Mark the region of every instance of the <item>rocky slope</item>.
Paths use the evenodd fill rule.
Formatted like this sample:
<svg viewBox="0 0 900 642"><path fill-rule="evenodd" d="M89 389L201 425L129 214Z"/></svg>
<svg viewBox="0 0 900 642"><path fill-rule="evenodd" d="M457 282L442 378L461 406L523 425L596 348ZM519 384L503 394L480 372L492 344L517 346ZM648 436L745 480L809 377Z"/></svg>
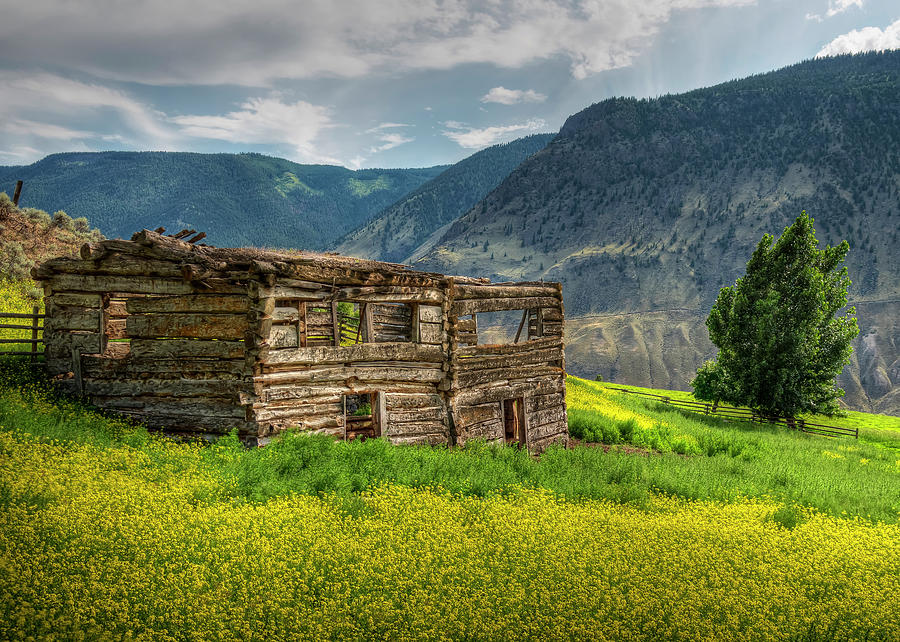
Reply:
<svg viewBox="0 0 900 642"><path fill-rule="evenodd" d="M557 137L544 149L528 159L480 203L455 222L416 265L423 268L504 279L542 279L563 281L568 322L567 357L570 371L634 384L685 389L702 360L715 354L703 323L720 287L734 282L764 232L778 234L805 208L815 219L819 240L830 245L847 238L851 246L848 262L861 330L852 363L841 376L848 404L861 409L900 414L900 159L900 51L807 61L778 71L683 94L651 100L613 99L600 102L569 118Z"/></svg>
<svg viewBox="0 0 900 642"><path fill-rule="evenodd" d="M529 156L543 148L553 138L553 134L537 134L484 149L455 164L384 210L369 222L340 240L335 249L345 255L397 262L403 262L438 229L454 220L483 198Z"/></svg>

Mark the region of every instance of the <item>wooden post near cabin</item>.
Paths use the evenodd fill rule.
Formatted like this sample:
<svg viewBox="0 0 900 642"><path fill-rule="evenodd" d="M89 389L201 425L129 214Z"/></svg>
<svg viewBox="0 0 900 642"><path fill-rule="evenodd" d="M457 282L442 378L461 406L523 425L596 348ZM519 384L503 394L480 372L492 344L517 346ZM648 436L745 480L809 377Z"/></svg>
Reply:
<svg viewBox="0 0 900 642"><path fill-rule="evenodd" d="M20 197L23 184L23 180L18 180L14 192L13 199L13 203L17 208Z"/></svg>
<svg viewBox="0 0 900 642"><path fill-rule="evenodd" d="M39 306L34 304L33 308L32 331L31 337L32 341L31 346L31 356L30 358L32 363L36 362L37 352L38 326L39 318Z"/></svg>

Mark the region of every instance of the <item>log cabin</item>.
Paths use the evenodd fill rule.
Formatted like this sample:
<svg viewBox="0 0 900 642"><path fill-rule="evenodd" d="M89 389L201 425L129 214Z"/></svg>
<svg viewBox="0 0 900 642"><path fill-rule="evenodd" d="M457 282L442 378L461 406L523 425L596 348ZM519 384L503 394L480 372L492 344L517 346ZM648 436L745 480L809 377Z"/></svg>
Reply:
<svg viewBox="0 0 900 642"><path fill-rule="evenodd" d="M550 444L568 442L561 284L545 282L507 283L417 271L402 265L318 253L204 246L182 235L166 236L160 231L141 230L129 240L110 240L83 245L79 258L52 258L32 270L44 290L46 314L44 337L47 368L62 386L97 405L171 433L208 437L236 430L245 443L262 444L284 430L316 431L344 439L382 437L393 443L462 445L474 438L541 451Z"/></svg>

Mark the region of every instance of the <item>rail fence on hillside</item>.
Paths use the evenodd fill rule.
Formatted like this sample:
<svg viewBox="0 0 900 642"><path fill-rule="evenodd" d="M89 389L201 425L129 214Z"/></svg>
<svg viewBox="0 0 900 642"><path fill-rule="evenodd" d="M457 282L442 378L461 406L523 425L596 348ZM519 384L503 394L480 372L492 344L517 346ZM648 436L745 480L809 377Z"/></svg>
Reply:
<svg viewBox="0 0 900 642"><path fill-rule="evenodd" d="M780 417L763 416L749 409L733 407L701 402L675 399L668 396L613 387L604 387L607 389L645 397L655 398L663 403L684 408L692 412L702 414L719 416L725 418L761 423L777 424L784 425L792 429L811 434L817 434L834 437L851 436L858 439L858 428L850 428L813 423L800 419Z"/></svg>
<svg viewBox="0 0 900 642"><path fill-rule="evenodd" d="M30 330L30 338L25 337L19 338L0 338L0 355L8 355L29 356L32 363L37 363L39 357L43 357L43 349L38 349L39 345L43 344L42 332L43 328L42 322L46 315L40 313L39 306L35 305L31 313L18 313L0 312L0 322L10 318L11 323L6 322L0 323L0 329L23 330ZM29 343L30 349L25 351L21 350L6 350L6 346L11 345L15 346Z"/></svg>

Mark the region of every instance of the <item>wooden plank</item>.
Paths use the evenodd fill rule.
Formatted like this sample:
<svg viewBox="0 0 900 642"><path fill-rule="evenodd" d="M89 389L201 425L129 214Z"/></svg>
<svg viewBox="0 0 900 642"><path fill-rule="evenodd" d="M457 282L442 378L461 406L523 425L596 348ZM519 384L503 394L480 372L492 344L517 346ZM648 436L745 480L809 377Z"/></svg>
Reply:
<svg viewBox="0 0 900 642"><path fill-rule="evenodd" d="M343 406L339 399L330 403L320 404L315 404L309 403L291 406L272 406L256 409L252 412L256 421L264 422L276 420L281 421L289 419L300 419L326 415L341 415Z"/></svg>
<svg viewBox="0 0 900 642"><path fill-rule="evenodd" d="M553 393L555 394L533 395L528 397L526 403L526 411L533 412L550 408L565 407L565 398L563 394L559 393Z"/></svg>
<svg viewBox="0 0 900 642"><path fill-rule="evenodd" d="M237 284L221 279L207 279L200 283L187 283L181 280L148 277L130 276L83 275L67 274L56 274L46 280L54 292L63 291L86 292L116 292L142 294L179 295L201 293L234 294L244 294L247 290L246 285Z"/></svg>
<svg viewBox="0 0 900 642"><path fill-rule="evenodd" d="M437 406L428 408L421 408L411 411L391 411L386 413L388 423L421 422L431 420L443 420L445 412L443 406Z"/></svg>
<svg viewBox="0 0 900 642"><path fill-rule="evenodd" d="M107 322L105 333L107 340L123 339L128 338L126 325L127 323L126 319L112 319Z"/></svg>
<svg viewBox="0 0 900 642"><path fill-rule="evenodd" d="M100 407L104 408L151 412L173 415L197 415L236 418L243 420L246 415L246 409L225 398L210 398L206 397L173 399L162 397L140 396L119 397L94 395L91 402Z"/></svg>
<svg viewBox="0 0 900 642"><path fill-rule="evenodd" d="M475 387L455 391L453 398L457 408L491 402L495 402L517 397L545 394L560 393L564 390L565 384L564 376L559 373L555 373L541 377L517 382L499 381L487 386Z"/></svg>
<svg viewBox="0 0 900 642"><path fill-rule="evenodd" d="M197 358L230 359L245 358L246 344L242 341L201 340L183 339L143 339L135 338L130 341L131 353L134 358L179 358L190 359Z"/></svg>
<svg viewBox="0 0 900 642"><path fill-rule="evenodd" d="M523 298L528 297L545 297L559 298L558 284L549 282L544 285L519 285L515 284L509 285L492 284L488 285L470 285L456 284L454 292L454 301L473 299Z"/></svg>
<svg viewBox="0 0 900 642"><path fill-rule="evenodd" d="M560 347L534 350L512 355L494 355L461 359L457 361L457 368L460 373L499 368L506 368L536 365L552 365L556 366L558 361L562 358L562 351Z"/></svg>
<svg viewBox="0 0 900 642"><path fill-rule="evenodd" d="M352 379L362 382L428 382L437 383L444 377L443 371L439 368L423 368L327 366L308 370L258 375L254 380L265 384L306 383L345 381Z"/></svg>
<svg viewBox="0 0 900 642"><path fill-rule="evenodd" d="M238 379L248 374L245 360L205 359L207 360L180 358L154 359L112 358L99 355L83 355L82 359L84 376L96 378L124 378L131 379L143 376L152 376L162 378L175 378L202 379L211 378L224 379Z"/></svg>
<svg viewBox="0 0 900 642"><path fill-rule="evenodd" d="M533 366L526 369L518 367L494 369L460 373L457 378L457 387L462 388L486 384L486 383L512 381L532 377L557 375L563 377L565 373L562 368L546 366Z"/></svg>
<svg viewBox="0 0 900 642"><path fill-rule="evenodd" d="M256 423L236 418L201 415L171 415L159 413L152 410L148 412L120 410L113 411L121 415L127 416L148 426L156 428L184 430L193 432L200 431L208 433L226 434L237 427L239 434L256 433Z"/></svg>
<svg viewBox="0 0 900 642"><path fill-rule="evenodd" d="M98 333L78 332L53 332L50 336L45 332L44 337L44 341L48 358L71 358L70 349L77 346L83 354L93 353L97 353L101 352L101 337Z"/></svg>
<svg viewBox="0 0 900 642"><path fill-rule="evenodd" d="M43 327L32 324L27 325L19 324L0 324L0 329L13 329L32 330L36 328L40 329Z"/></svg>
<svg viewBox="0 0 900 642"><path fill-rule="evenodd" d="M432 393L428 394L415 394L393 393L384 392L386 408L390 411L408 410L412 409L440 406L444 405L444 400L441 395Z"/></svg>
<svg viewBox="0 0 900 642"><path fill-rule="evenodd" d="M248 331L247 317L243 315L227 315L175 313L162 315L134 315L127 317L127 334L132 337L148 338L155 337L187 337L207 339L243 339Z"/></svg>
<svg viewBox="0 0 900 642"><path fill-rule="evenodd" d="M563 341L557 337L546 337L523 343L515 344L489 344L459 348L457 354L461 357L479 357L493 355L504 355L521 354L537 350L541 350L549 348L563 348Z"/></svg>
<svg viewBox="0 0 900 642"><path fill-rule="evenodd" d="M274 350L270 351L265 358L265 363L269 365L286 364L305 365L339 363L349 363L361 361L403 361L429 363L442 363L445 354L439 347L414 344L381 344L367 343L350 346L329 346Z"/></svg>
<svg viewBox="0 0 900 642"><path fill-rule="evenodd" d="M365 382L347 382L338 380L330 382L315 382L304 384L289 382L285 384L260 384L260 397L264 403L281 402L288 402L292 400L302 400L328 394L355 394L361 392L369 392L374 389L389 390L391 394L401 394L420 395L435 394L435 385L426 383L392 382L380 383L375 385Z"/></svg>
<svg viewBox="0 0 900 642"><path fill-rule="evenodd" d="M48 331L72 331L76 330L91 331L100 331L102 316L100 309L80 308L71 308L64 310L60 308L52 310L51 315L46 318L44 322L44 328Z"/></svg>
<svg viewBox="0 0 900 642"><path fill-rule="evenodd" d="M49 297L45 297L45 305L74 306L86 308L102 308L102 294L93 293L57 292Z"/></svg>
<svg viewBox="0 0 900 642"><path fill-rule="evenodd" d="M424 344L441 344L444 337L443 328L441 324L437 323L424 322L420 323L419 330L420 335L419 338L420 342Z"/></svg>
<svg viewBox="0 0 900 642"><path fill-rule="evenodd" d="M338 310L338 302L334 299L331 303L331 323L333 335L333 346L340 346L341 341L340 332L340 324Z"/></svg>
<svg viewBox="0 0 900 642"><path fill-rule="evenodd" d="M436 323L442 323L442 315L441 306L418 305L419 315L419 319L421 322Z"/></svg>
<svg viewBox="0 0 900 642"><path fill-rule="evenodd" d="M143 396L166 397L197 397L210 396L219 397L236 396L239 391L245 391L250 389L250 384L238 381L202 380L140 379L142 380L112 381L89 380L85 381L85 392L92 395L111 396Z"/></svg>
<svg viewBox="0 0 900 642"><path fill-rule="evenodd" d="M71 347L72 368L73 376L75 383L75 388L78 395L83 395L85 391L82 369L81 350L77 347Z"/></svg>
<svg viewBox="0 0 900 642"><path fill-rule="evenodd" d="M270 347L274 349L294 348L299 347L300 339L297 325L281 325L272 327L267 340Z"/></svg>
<svg viewBox="0 0 900 642"><path fill-rule="evenodd" d="M524 310L542 307L558 307L559 299L544 297L530 297L526 298L473 299L463 300L454 300L451 309L452 314L459 316L482 312L514 310Z"/></svg>
<svg viewBox="0 0 900 642"><path fill-rule="evenodd" d="M245 313L249 311L250 302L247 296L235 295L231 296L223 295L195 294L187 296L134 297L126 300L127 312L131 314L148 313Z"/></svg>
<svg viewBox="0 0 900 642"><path fill-rule="evenodd" d="M471 406L457 407L457 426L466 426L492 420L500 420L502 416L501 408L498 402L482 404Z"/></svg>

